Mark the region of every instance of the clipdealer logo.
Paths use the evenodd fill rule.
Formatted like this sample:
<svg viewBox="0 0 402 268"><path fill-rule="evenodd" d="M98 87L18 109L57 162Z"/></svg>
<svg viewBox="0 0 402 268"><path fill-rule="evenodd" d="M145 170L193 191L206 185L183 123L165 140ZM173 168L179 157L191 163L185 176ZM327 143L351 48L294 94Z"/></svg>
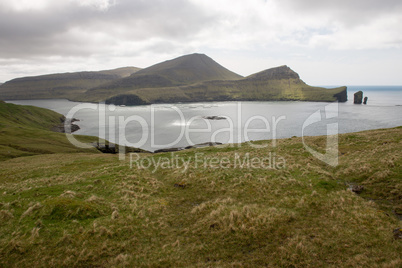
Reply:
<svg viewBox="0 0 402 268"><path fill-rule="evenodd" d="M174 106L170 107L179 119L180 132L174 141L164 144L157 144L155 137L155 129L156 121L155 108L152 104L150 107L150 120L148 121L139 115L123 116L115 116L117 115L106 116L107 112L112 112L116 110L116 105L105 105L105 103L95 104L85 103L79 104L72 108L65 117L70 118L74 118L75 114L80 111L86 109L92 110L98 112L98 119L99 135L100 140L114 140L118 147L119 159L124 160L126 156L126 147L140 148L150 141L151 148L173 148L183 140L190 145L195 145L191 138L191 134L210 133L210 142L215 143L218 136L223 133L227 133L228 139L226 146L234 145L241 148L242 142L252 140L249 138L251 133L261 133L272 134L272 147L275 147L277 138L276 134L278 125L281 121L286 119L287 116L271 117L271 123L265 116L256 115L249 117L243 123L242 104L238 102L236 108L237 113L234 119L225 116L228 127L219 128L214 130L209 120L195 116L186 120L184 114L178 107ZM139 124L140 139L135 142L129 141L125 130L130 123L134 123ZM88 144L80 142L70 133L71 127L70 123L66 121L65 124L66 135L69 141L78 148L93 148ZM197 120L203 120L206 126L201 128L194 127L192 123ZM249 143L254 148L263 148L268 147L268 143L262 144L257 144ZM262 123L263 128L252 128L254 120ZM239 126L236 129L235 125Z"/></svg>
<svg viewBox="0 0 402 268"><path fill-rule="evenodd" d="M305 137L304 133L306 128L309 126L322 121L325 120L336 118L339 116L339 108L338 101L325 106L322 116L321 110L317 110L306 119L303 124L302 129L302 138L303 144L307 151L313 155L314 157L327 164L334 167L338 165L338 133L338 122L326 124L326 153L321 153L308 146L305 141Z"/></svg>
<svg viewBox="0 0 402 268"><path fill-rule="evenodd" d="M105 140L112 138L116 143L118 147L119 159L123 161L126 157L126 146L129 147L141 148L150 139L152 147L162 146L160 144L156 144L154 132L155 116L155 108L151 106L150 113L151 117L149 122L139 115L123 116L109 116L106 119L106 111L114 112L117 107L113 105L81 103L77 105L70 110L66 117L71 119L79 111L85 109L93 110L99 112L99 138ZM280 121L286 120L286 116L272 117L271 124L265 116L255 115L242 122L242 109L241 102L237 102L237 125L242 127L234 128L234 121L229 117L226 118L230 128L219 128L213 132L211 124L208 120L204 120L207 126L206 128L197 129L191 128L191 122L200 117L194 117L186 121L183 112L176 106L169 107L176 112L180 119L180 134L175 141L162 145L166 148L171 148L177 144L183 139L186 139L187 143L194 145L190 138L190 133L212 133L211 142L215 142L216 136L223 132L227 132L229 137L228 143L221 146L234 146L241 147L243 137L243 141L248 139L250 133L269 133L273 135L270 144L275 149L276 143L278 125ZM313 113L303 122L302 131L302 141L305 149L315 157L329 165L334 166L338 166L338 122L326 124L326 146L325 153L321 153L315 150L306 143L305 136L305 130L310 126L326 120L337 118L339 114L337 102L325 106L323 110L318 110ZM250 157L248 154L240 157L238 153L231 159L209 159L204 157L202 161L204 165L200 165L199 159L193 159L198 167L225 168L229 166L253 168L282 168L286 165L284 159L267 151L265 155L259 159ZM183 158L179 160L175 156L170 159L161 159L157 160L149 158L141 158L138 154L130 155L131 167L134 161L137 166L144 167L166 167L177 168L181 162L181 167L187 170L188 166ZM130 122L134 122L140 125L141 131L141 138L135 143L130 142L125 135L125 129ZM69 141L78 148L91 148L94 146L80 142L71 134L69 134L71 126L66 120L65 125L66 135ZM258 120L263 123L264 128L254 129L249 126L254 120ZM269 143L261 143L255 144L251 142L248 144L253 148L267 148ZM234 131L238 131L236 141L234 138ZM247 164L238 164L242 161Z"/></svg>

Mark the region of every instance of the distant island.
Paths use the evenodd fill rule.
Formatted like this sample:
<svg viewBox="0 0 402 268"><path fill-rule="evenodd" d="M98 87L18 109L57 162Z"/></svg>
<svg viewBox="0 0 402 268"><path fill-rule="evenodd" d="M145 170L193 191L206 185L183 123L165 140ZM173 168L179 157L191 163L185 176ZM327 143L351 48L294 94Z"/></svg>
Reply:
<svg viewBox="0 0 402 268"><path fill-rule="evenodd" d="M6 100L29 99L58 99L63 98L75 101L86 102L105 102L109 104L124 105L143 105L157 103L195 102L222 101L318 101L329 102L336 101L343 102L347 101L347 87L341 87L330 89L310 86L300 79L299 75L287 66L282 66L265 70L246 77L241 76L225 68L204 54L193 54L183 56L142 69L134 67L126 67L107 71L54 74L14 79L0 85L0 99Z"/></svg>

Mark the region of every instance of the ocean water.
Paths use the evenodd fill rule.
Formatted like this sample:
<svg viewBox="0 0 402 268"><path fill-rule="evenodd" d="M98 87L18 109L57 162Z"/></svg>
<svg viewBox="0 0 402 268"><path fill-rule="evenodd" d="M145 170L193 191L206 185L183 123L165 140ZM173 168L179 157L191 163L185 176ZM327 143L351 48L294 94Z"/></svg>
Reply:
<svg viewBox="0 0 402 268"><path fill-rule="evenodd" d="M402 105L402 86L348 86L348 100L347 104L353 104L353 94L360 90L363 91L363 97L368 97L368 104L372 106L383 106L398 105ZM338 87L339 86L322 86L328 88Z"/></svg>
<svg viewBox="0 0 402 268"><path fill-rule="evenodd" d="M75 122L82 128L76 134L100 136L113 142L141 148L152 151L163 148L182 147L207 142L236 143L253 140L261 140L285 138L296 136L311 136L354 132L373 129L402 126L402 86L349 86L348 91L348 103L300 102L217 102L163 104L129 107L123 107L111 105L80 103L60 99L50 100L30 100L8 101L11 103L36 106L50 109L70 117L77 118L81 121ZM359 90L363 91L363 95L368 97L368 105L353 105L353 94ZM225 117L221 120L210 120L204 117L215 116Z"/></svg>
<svg viewBox="0 0 402 268"><path fill-rule="evenodd" d="M383 106L402 105L402 86L348 86L348 104L353 104L353 94L360 90L363 91L363 95L368 97L368 104L371 106Z"/></svg>

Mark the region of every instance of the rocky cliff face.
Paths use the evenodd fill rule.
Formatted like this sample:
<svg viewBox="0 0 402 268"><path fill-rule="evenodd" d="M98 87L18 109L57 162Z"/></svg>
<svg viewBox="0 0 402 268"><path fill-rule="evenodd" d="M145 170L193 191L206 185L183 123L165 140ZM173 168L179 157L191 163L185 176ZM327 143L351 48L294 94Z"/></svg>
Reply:
<svg viewBox="0 0 402 268"><path fill-rule="evenodd" d="M346 88L342 91L334 95L335 98L336 96L337 101L340 102L346 102L348 100L347 95L347 87L344 87Z"/></svg>
<svg viewBox="0 0 402 268"><path fill-rule="evenodd" d="M130 106L142 105L149 104L136 95L132 94L121 94L123 95L118 95L110 98L105 101L106 104L108 104L123 105Z"/></svg>
<svg viewBox="0 0 402 268"><path fill-rule="evenodd" d="M362 104L363 96L363 92L361 91L359 91L355 93L354 96L354 104Z"/></svg>

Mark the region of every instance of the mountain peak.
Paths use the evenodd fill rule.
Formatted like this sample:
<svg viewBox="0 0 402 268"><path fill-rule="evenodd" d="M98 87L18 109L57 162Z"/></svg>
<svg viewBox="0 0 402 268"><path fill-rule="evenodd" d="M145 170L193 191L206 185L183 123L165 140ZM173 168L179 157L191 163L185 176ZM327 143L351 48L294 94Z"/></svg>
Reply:
<svg viewBox="0 0 402 268"><path fill-rule="evenodd" d="M194 83L198 82L216 80L237 80L242 78L241 76L225 68L206 55L197 53L186 55L157 64L141 70L131 76L133 77L145 75L155 75L162 76L174 82L179 85L182 84Z"/></svg>
<svg viewBox="0 0 402 268"><path fill-rule="evenodd" d="M300 79L299 75L286 65L284 65L277 67L268 69L249 76L245 79L259 80L276 79L274 80L287 79Z"/></svg>
<svg viewBox="0 0 402 268"><path fill-rule="evenodd" d="M191 53L193 54L189 54L181 56L182 57L206 57L210 58L205 54L201 53Z"/></svg>

